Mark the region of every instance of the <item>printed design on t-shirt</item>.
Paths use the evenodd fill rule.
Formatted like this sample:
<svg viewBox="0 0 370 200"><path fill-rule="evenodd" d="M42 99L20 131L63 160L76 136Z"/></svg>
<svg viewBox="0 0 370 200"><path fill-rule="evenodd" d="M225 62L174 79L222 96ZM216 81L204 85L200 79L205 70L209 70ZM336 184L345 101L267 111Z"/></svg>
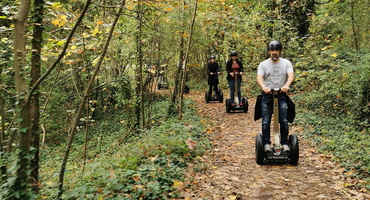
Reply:
<svg viewBox="0 0 370 200"><path fill-rule="evenodd" d="M282 69L278 67L273 68L270 72L270 77L271 81L274 85L278 84L282 82L284 78L284 74Z"/></svg>

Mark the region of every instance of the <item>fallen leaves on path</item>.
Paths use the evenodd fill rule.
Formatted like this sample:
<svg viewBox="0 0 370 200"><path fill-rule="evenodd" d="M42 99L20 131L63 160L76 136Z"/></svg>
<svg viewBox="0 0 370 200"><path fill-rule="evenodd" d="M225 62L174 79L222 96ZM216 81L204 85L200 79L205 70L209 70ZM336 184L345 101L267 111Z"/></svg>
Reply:
<svg viewBox="0 0 370 200"><path fill-rule="evenodd" d="M224 103L213 102L207 103L204 102L204 94L198 92L193 92L186 98L190 98L197 102L199 114L210 122L207 131L214 146L212 151L204 155L202 159L208 167L205 171L195 172L189 166L189 172L181 191L181 199L224 199L233 200L256 199L282 199L286 200L315 199L370 199L370 195L360 191L350 190L346 187L347 181L344 173L345 169L341 168L330 161L330 155L325 155L317 153L314 147L301 137L303 129L299 127L291 126L290 132L298 135L300 148L300 159L297 166L284 163L257 165L255 161L255 147L254 145L255 135L261 132L261 121L254 121L253 115L255 100L253 99L249 100L249 113L226 113ZM189 148L193 147L193 143L186 141Z"/></svg>

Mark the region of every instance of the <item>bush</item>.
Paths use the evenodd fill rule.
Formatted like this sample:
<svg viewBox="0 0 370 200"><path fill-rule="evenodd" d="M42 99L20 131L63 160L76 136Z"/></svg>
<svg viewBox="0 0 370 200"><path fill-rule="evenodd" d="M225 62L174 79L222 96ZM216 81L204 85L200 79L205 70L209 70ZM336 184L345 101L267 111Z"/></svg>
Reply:
<svg viewBox="0 0 370 200"><path fill-rule="evenodd" d="M369 128L369 115L370 71L369 65L370 57L363 56L362 59L355 63L348 63L343 60L338 60L326 69L303 71L299 72L297 77L298 81L295 86L305 92L293 97L297 106L297 118L296 122L300 125L305 127L307 137L312 138L315 142L319 144L321 150L333 155L333 159L337 161L349 171L355 171L356 176L361 178L370 176L370 144L365 141L370 141ZM370 187L368 179L366 184L356 185L360 187ZM308 84L313 82L314 85ZM357 59L360 56L356 55Z"/></svg>
<svg viewBox="0 0 370 200"><path fill-rule="evenodd" d="M104 139L102 134L92 134L89 144L89 158L86 162L83 174L81 168L83 163L81 153L78 149L83 149L82 145L75 145L70 157L64 185L65 189L63 199L97 199L101 198L108 199L164 199L177 196L176 191L184 178L184 173L187 169L189 163L204 152L209 146L209 142L204 134L205 126L197 115L192 102L185 101L185 114L181 121L174 118L166 119L165 110L160 107L166 108L168 101L164 100L154 103L152 115L156 122L152 128L138 135L127 133L117 119L119 113L111 114L111 119L105 118L106 121L97 123L90 131L92 132L104 130ZM45 186L41 190L42 198L55 198L57 193L57 177L52 174L59 167L55 165L55 155L61 153L55 149L43 149L43 153L50 157L42 163L43 177L52 177L45 182ZM194 150L190 150L185 141L190 138L198 143ZM107 123L117 128L105 129L99 126L107 127ZM76 135L77 139L82 136Z"/></svg>

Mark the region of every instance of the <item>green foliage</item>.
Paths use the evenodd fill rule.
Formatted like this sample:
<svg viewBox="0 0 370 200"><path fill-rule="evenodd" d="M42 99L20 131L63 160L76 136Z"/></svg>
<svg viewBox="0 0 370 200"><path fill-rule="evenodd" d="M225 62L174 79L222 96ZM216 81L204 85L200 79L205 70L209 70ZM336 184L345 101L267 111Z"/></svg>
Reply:
<svg viewBox="0 0 370 200"><path fill-rule="evenodd" d="M106 117L89 130L93 132L103 132L100 134L92 133L89 144L89 155L83 172L81 172L81 145L75 142L71 156L71 160L67 168L65 188L63 199L96 199L100 198L109 199L164 199L177 196L178 183L182 182L189 162L194 162L195 158L209 148L209 143L204 132L205 126L196 113L193 103L189 101L185 102L185 113L182 120L168 119L165 112L169 102L163 99L153 105L153 117L155 121L152 128L138 135L130 134L119 122L120 110L111 111L111 118ZM53 198L57 194L56 189L56 170L58 166L55 161L60 159L58 155L62 152L56 148L51 149L47 148L41 151L47 158L43 160L42 167L44 183L40 196L44 198ZM190 150L185 141L190 138L198 143L194 150ZM79 141L82 135L76 135Z"/></svg>
<svg viewBox="0 0 370 200"><path fill-rule="evenodd" d="M300 91L307 91L294 97L299 113L296 122L300 125L305 127L307 137L312 139L319 145L320 149L333 155L333 159L340 163L349 171L355 171L354 175L360 178L366 178L370 173L370 146L368 142L370 139L369 131L370 127L369 93L370 89L369 79L370 75L370 57L366 54L351 56L347 54L345 58L353 61L351 62L341 59L326 58L327 68L316 71L312 69L307 71L299 71L295 87ZM358 187L370 187L368 180L366 184L355 185ZM356 63L354 59L359 59Z"/></svg>
<svg viewBox="0 0 370 200"><path fill-rule="evenodd" d="M0 168L1 172L0 183L0 199L28 199L30 200L37 199L37 197L32 191L24 189L30 186L30 184L25 182L20 183L17 176L13 176L13 174L16 174L20 167L19 163L17 161L19 154L19 150L16 151L6 154L2 152L0 154ZM25 156L28 163L32 158L32 153ZM26 173L29 175L31 171L26 169Z"/></svg>

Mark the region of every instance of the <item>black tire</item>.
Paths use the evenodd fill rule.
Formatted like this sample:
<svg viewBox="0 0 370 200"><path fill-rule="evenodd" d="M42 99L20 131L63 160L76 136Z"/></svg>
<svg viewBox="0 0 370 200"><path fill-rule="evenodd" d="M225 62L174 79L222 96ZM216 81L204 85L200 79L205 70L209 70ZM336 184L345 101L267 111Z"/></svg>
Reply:
<svg viewBox="0 0 370 200"><path fill-rule="evenodd" d="M205 99L206 103L209 103L210 98L209 91L206 91L205 95Z"/></svg>
<svg viewBox="0 0 370 200"><path fill-rule="evenodd" d="M231 109L231 99L227 98L225 103L226 107L226 112L229 113L230 113Z"/></svg>
<svg viewBox="0 0 370 200"><path fill-rule="evenodd" d="M219 102L222 103L223 101L223 94L222 90L219 90Z"/></svg>
<svg viewBox="0 0 370 200"><path fill-rule="evenodd" d="M242 103L244 107L243 106L243 110L244 112L248 112L248 99L245 97L242 98Z"/></svg>
<svg viewBox="0 0 370 200"><path fill-rule="evenodd" d="M255 139L255 149L256 163L260 165L262 165L265 157L264 147L263 136L260 134L258 134Z"/></svg>
<svg viewBox="0 0 370 200"><path fill-rule="evenodd" d="M298 138L295 134L291 134L290 136L289 134L289 139L290 153L289 158L290 156L290 162L292 165L296 165L298 164L299 156L299 145Z"/></svg>

